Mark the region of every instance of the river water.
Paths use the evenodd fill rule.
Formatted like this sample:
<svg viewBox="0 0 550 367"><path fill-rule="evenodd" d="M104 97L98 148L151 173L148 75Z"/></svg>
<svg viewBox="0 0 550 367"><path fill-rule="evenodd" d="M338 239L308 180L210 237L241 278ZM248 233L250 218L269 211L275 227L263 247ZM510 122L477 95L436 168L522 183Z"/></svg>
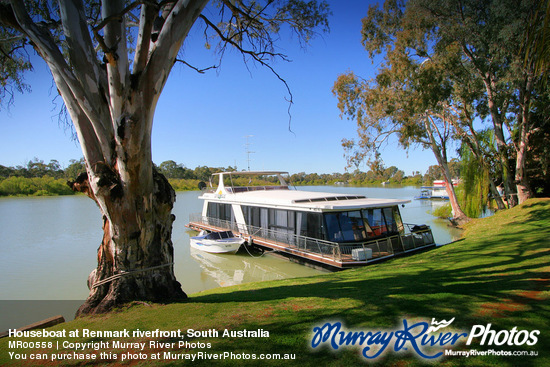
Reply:
<svg viewBox="0 0 550 367"><path fill-rule="evenodd" d="M74 308L87 297L88 291L86 284L87 276L97 265L97 248L102 237L101 218L99 210L93 201L84 196L61 196L57 197L0 198L0 255L3 263L0 269L0 307L3 315L0 320L0 332L6 329L6 319L14 321L12 313L21 314L21 310L28 306L23 300L49 300L40 304L41 311L52 313L43 318L59 313L50 311L48 305L59 309L61 302L74 313ZM200 191L178 192L173 212L176 216L172 235L175 251L175 273L185 292L190 294L221 286L227 286L248 282L316 275L321 271L270 256L252 258L248 254L224 255L207 254L190 249L189 237L194 234L185 227L191 214L202 210L202 201L198 199ZM419 189L412 187L398 188L376 187L363 188L330 186L297 188L301 190L354 193L378 198L407 199L412 201L400 210L405 223L427 224L432 227L436 243L445 244L459 238L460 232L449 227L446 222L433 217L428 213L443 202L412 199L419 194ZM29 310L25 314L36 312L38 302L30 302ZM64 318L73 318L70 311Z"/></svg>

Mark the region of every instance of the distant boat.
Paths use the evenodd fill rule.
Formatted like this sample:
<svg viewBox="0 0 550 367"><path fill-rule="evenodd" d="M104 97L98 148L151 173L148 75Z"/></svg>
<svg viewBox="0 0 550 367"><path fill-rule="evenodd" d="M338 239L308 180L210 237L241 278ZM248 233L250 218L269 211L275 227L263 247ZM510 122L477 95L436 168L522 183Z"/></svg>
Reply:
<svg viewBox="0 0 550 367"><path fill-rule="evenodd" d="M420 196L416 196L415 199L437 199L448 200L449 196L446 190L445 180L433 180L433 186L422 186ZM456 180L452 180L453 186L458 186L458 181Z"/></svg>
<svg viewBox="0 0 550 367"><path fill-rule="evenodd" d="M245 239L239 237L235 237L232 231L214 232L209 233L205 231L201 231L198 236L191 237L190 242L191 247L200 250L211 253L236 253L240 247L245 241Z"/></svg>

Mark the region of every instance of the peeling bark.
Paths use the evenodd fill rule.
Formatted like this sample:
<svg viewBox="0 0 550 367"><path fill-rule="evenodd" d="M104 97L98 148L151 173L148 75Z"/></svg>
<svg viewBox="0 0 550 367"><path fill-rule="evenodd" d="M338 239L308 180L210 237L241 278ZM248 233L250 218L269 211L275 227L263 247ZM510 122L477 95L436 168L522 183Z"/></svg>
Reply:
<svg viewBox="0 0 550 367"><path fill-rule="evenodd" d="M119 193L112 190L113 180L112 174L104 169L104 173L98 181L107 188L105 197L94 197L100 208L105 207L109 208L109 213L103 213L103 238L98 250L98 266L89 277L88 284L91 289L89 297L77 312L77 316L106 312L125 303L136 300L157 302L180 301L188 298L173 273L173 245L171 241L172 224L175 218L171 213L176 194L165 177L155 171L153 175L154 189L150 196L134 195L128 191L121 197ZM73 189L88 194L90 185L86 173L70 184ZM98 286L94 285L112 277L126 273L126 274Z"/></svg>

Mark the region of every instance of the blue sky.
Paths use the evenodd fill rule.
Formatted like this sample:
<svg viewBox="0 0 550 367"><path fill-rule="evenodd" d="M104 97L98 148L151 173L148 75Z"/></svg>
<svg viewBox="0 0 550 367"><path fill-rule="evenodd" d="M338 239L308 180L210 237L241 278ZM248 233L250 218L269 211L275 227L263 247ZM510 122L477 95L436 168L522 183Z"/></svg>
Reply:
<svg viewBox="0 0 550 367"><path fill-rule="evenodd" d="M372 63L360 42L361 19L366 15L370 1L348 0L344 1L329 1L333 14L330 20L330 33L317 36L306 49L301 49L295 37L282 37L279 51L287 55L293 62L275 61L272 65L290 86L293 96L291 132L289 130L287 92L285 86L267 68L249 63L247 68L238 52L226 52L220 69L201 74L181 64L175 65L156 109L153 130L153 161L158 164L166 160L173 160L190 168L202 165L214 167L236 165L238 169L247 169L246 136L253 135L249 138L250 166L252 170L285 170L290 172L325 173L344 172L346 165L340 140L356 136L355 122L341 119L336 100L332 93L332 86L338 75L350 70L365 78L374 77L379 60ZM35 156L45 161L56 159L66 168L70 159L79 159L82 155L77 142L71 140L71 131L58 122L59 99L47 66L40 60L34 64L34 71L26 74L26 80L33 92L15 96L15 103L10 107L2 106L0 113L0 164L6 166L24 165ZM408 175L417 170L423 172L436 163L432 153L419 148L405 152L391 141L381 153L386 166L396 165ZM201 69L217 63L217 57L213 50L205 50L202 30L195 26L186 41L182 56L189 63Z"/></svg>

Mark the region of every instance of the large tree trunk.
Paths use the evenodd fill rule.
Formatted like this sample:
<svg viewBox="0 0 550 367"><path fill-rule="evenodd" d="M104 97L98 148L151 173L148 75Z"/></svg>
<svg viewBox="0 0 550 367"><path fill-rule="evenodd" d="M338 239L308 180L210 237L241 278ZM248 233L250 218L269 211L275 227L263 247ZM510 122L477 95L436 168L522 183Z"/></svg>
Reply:
<svg viewBox="0 0 550 367"><path fill-rule="evenodd" d="M524 133L522 132L519 145L520 144L519 148L517 152L516 162L516 166L515 181L517 190L517 194L519 205L533 196L532 191L530 187L528 178L525 171L525 166L528 142L527 141L527 137L523 137Z"/></svg>
<svg viewBox="0 0 550 367"><path fill-rule="evenodd" d="M505 195L507 202L510 207L517 205L517 199L513 192L514 185L512 171L509 164L508 157L508 147L504 136L503 119L503 111L499 111L497 104L495 102L495 96L493 91L496 90L494 78L486 74L483 80L486 88L488 105L492 119L497 146L497 150L500 162L503 172L503 183Z"/></svg>
<svg viewBox="0 0 550 367"><path fill-rule="evenodd" d="M72 89L80 88L67 83L73 79L57 75L56 65L52 65L52 72L73 120L86 160L87 174L71 186L76 190L83 191L97 203L103 216L103 238L98 250L98 266L89 276L90 295L76 315L90 314L108 311L114 307L135 300L160 302L187 299L186 295L175 278L173 269L174 249L171 241L172 225L175 218L171 213L176 195L167 180L153 169L151 149L151 134L155 107L177 54L190 28L206 4L207 0L192 0L166 4L167 15L155 43L150 39L151 25L156 14L147 4L142 7L138 47L134 64L135 73L130 73L127 55L125 22L114 19L105 23L103 45L105 56L105 72L99 71L99 77L89 75L91 68L84 67L79 80L99 80L99 88L90 85L82 92L97 98L97 103L88 103L73 99ZM86 37L85 32L78 33L78 17L70 15L80 10L80 17L84 19L82 7L73 10L68 3L64 23L74 38L69 51L76 61L83 42L78 42ZM123 1L102 0L102 17L106 19L121 13L124 7Z"/></svg>
<svg viewBox="0 0 550 367"><path fill-rule="evenodd" d="M0 22L21 34L46 62L73 123L86 163L86 173L70 184L75 190L84 192L96 202L103 216L104 236L98 251L98 266L89 278L90 294L78 314L101 312L129 301L138 300L161 301L187 298L173 273L173 247L170 239L174 217L170 214L176 195L164 177L153 170L151 148L151 135L155 108L171 71L184 42L209 0L140 1L110 0L87 2L81 0L59 1L57 6L29 6L30 2L12 0L0 2ZM239 2L224 1L220 10L223 19L221 30L203 16L204 21L220 38L222 47L232 46L262 65L266 65L266 55L285 57L281 54L268 52L274 43L271 30L288 23L301 37L308 37L312 28L326 20L326 14L309 15L310 8L318 8L315 2L298 13L290 11L285 4L278 4L273 11L286 16L267 19L266 8L249 7ZM314 21L315 25L297 26L294 21L299 18ZM140 10L138 31L128 33L128 28L136 23L138 6ZM224 10L233 16L223 17ZM235 35L243 36L247 41L240 40ZM49 11L56 12L52 18Z"/></svg>
<svg viewBox="0 0 550 367"><path fill-rule="evenodd" d="M424 120L425 128L429 139L431 148L438 163L444 174L446 183L446 190L449 196L453 216L452 221L455 225L460 226L470 220L461 208L457 198L456 193L452 184L452 176L451 176L445 152L445 143L443 142L440 147L434 137L434 130L432 127L432 120L427 116Z"/></svg>
<svg viewBox="0 0 550 367"><path fill-rule="evenodd" d="M173 270L174 251L171 240L172 224L175 218L171 213L176 194L165 177L155 171L152 174L153 190L146 194L138 192L134 189L123 188L115 173L106 166L99 169L100 175L89 181L87 173L82 175L76 181L71 183L73 189L84 192L96 201L102 212L104 236L98 250L98 267L92 273L89 279L90 295L78 311L77 315L105 312L116 306L135 300L152 301L156 302L186 299L186 294L182 291L180 283L176 281ZM100 194L94 194L92 189L93 181L97 182Z"/></svg>
<svg viewBox="0 0 550 367"><path fill-rule="evenodd" d="M532 74L526 77L524 88L521 88L520 93L520 111L518 115L518 120L520 127L520 131L517 144L516 153L515 181L516 185L518 200L519 204L520 204L532 197L533 193L530 187L528 176L525 171L527 154L529 144L530 130L530 109L531 91L533 87L533 77Z"/></svg>

